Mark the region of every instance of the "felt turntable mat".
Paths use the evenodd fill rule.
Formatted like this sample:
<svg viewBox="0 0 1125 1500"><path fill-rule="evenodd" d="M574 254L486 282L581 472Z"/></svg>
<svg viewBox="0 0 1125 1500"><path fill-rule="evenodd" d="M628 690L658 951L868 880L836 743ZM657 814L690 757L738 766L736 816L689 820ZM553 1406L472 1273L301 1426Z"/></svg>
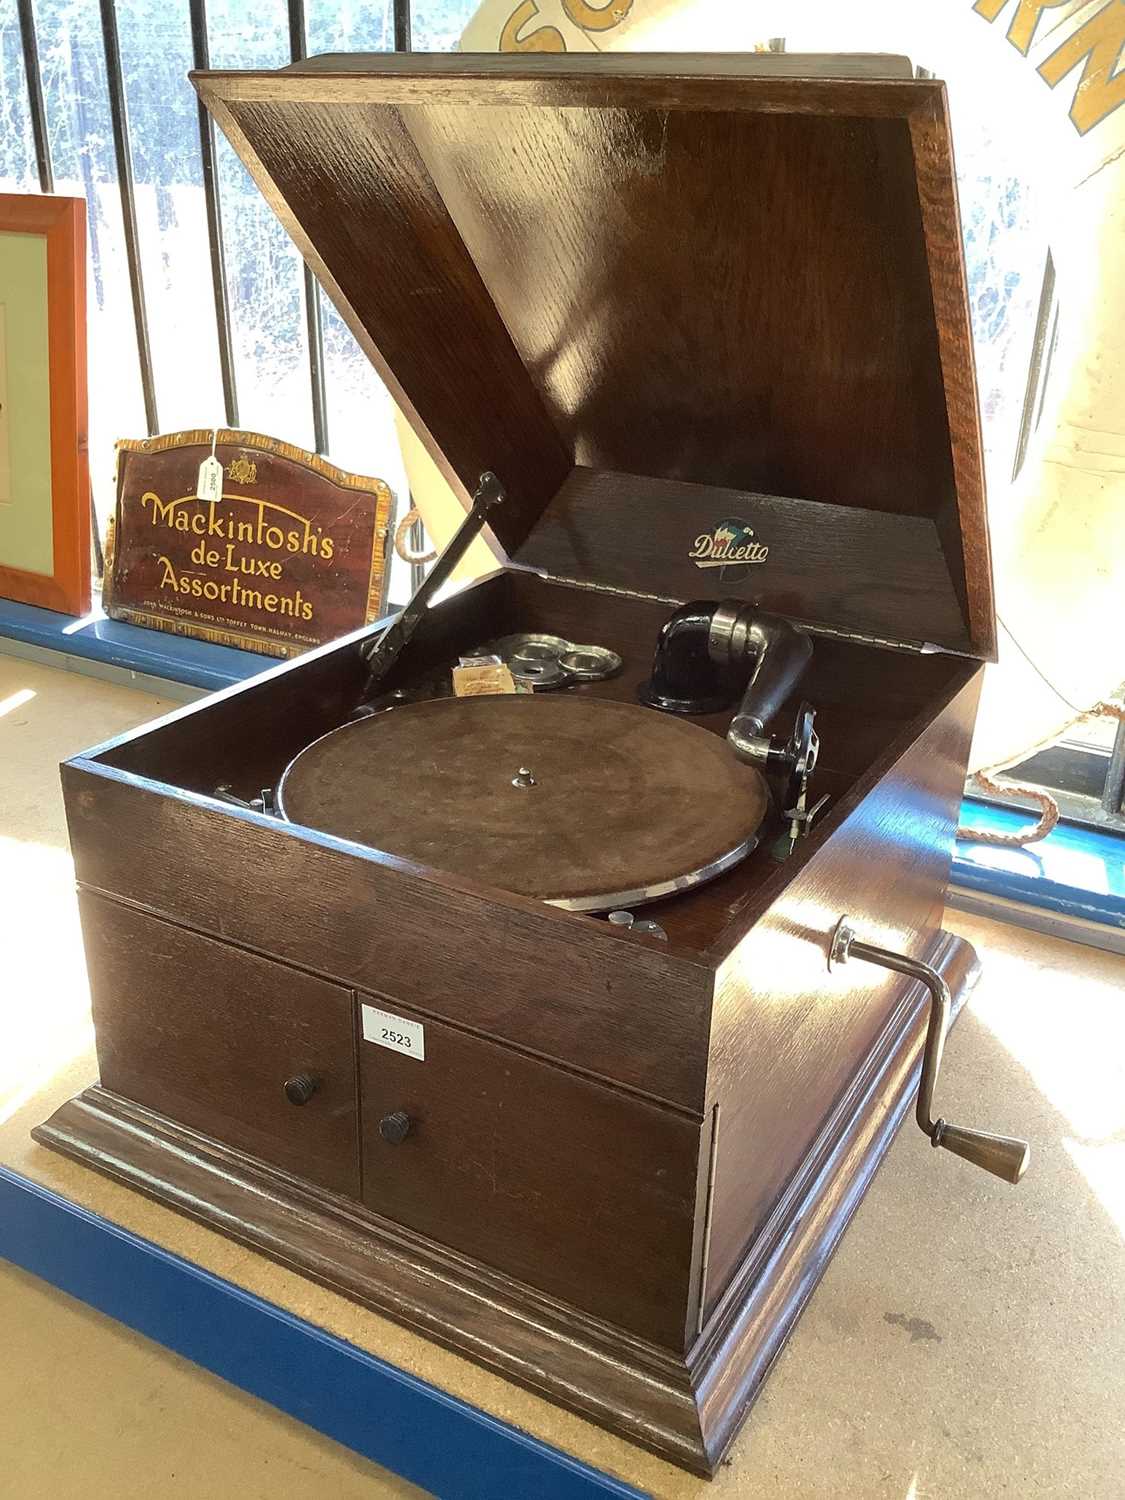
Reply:
<svg viewBox="0 0 1125 1500"><path fill-rule="evenodd" d="M768 791L759 772L738 762L723 739L687 721L634 705L584 696L499 695L408 704L340 728L308 746L290 763L279 786L279 806L288 819L431 867L534 898L595 908L599 899L695 883L737 859L755 834L767 809Z"/></svg>

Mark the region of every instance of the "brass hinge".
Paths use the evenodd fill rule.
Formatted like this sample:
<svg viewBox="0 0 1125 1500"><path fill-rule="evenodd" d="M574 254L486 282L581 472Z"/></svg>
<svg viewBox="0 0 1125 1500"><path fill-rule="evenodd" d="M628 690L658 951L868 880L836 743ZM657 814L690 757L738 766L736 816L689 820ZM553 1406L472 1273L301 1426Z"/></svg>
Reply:
<svg viewBox="0 0 1125 1500"><path fill-rule="evenodd" d="M971 651L925 641L907 640L870 635L807 622L795 621L811 634L845 640L857 643L927 655L935 654L979 661L977 654Z"/></svg>
<svg viewBox="0 0 1125 1500"><path fill-rule="evenodd" d="M811 635L828 637L866 645L912 652L919 654L945 653L945 648L926 642L879 636L802 621L796 621Z"/></svg>
<svg viewBox="0 0 1125 1500"><path fill-rule="evenodd" d="M972 657L972 653L959 651L929 642L879 636L842 629L787 616L796 624L813 636L828 637L865 645L923 654L942 654ZM665 595L645 592L552 574L545 569L509 561L508 567L514 570L533 574L546 581L617 597L635 599L677 607L683 600Z"/></svg>
<svg viewBox="0 0 1125 1500"><path fill-rule="evenodd" d="M615 597L633 599L664 604L675 608L684 601L669 596L636 590L553 574L542 568L509 559L506 565L508 570L530 574L548 582Z"/></svg>

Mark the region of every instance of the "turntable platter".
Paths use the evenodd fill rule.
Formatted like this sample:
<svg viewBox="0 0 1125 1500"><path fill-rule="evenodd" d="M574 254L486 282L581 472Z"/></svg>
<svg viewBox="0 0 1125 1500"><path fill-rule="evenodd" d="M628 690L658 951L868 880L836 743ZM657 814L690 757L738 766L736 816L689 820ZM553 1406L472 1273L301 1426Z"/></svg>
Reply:
<svg viewBox="0 0 1125 1500"><path fill-rule="evenodd" d="M289 820L443 871L575 910L594 911L641 903L712 878L752 849L769 797L761 774L737 761L721 738L687 721L629 704L590 697L499 695L412 703L343 727L308 745L289 765L278 788L279 811Z"/></svg>

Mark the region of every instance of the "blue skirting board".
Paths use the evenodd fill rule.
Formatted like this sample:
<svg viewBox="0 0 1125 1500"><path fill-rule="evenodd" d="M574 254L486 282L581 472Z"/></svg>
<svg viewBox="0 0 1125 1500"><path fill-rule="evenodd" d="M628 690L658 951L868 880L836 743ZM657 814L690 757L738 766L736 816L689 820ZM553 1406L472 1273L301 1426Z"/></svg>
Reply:
<svg viewBox="0 0 1125 1500"><path fill-rule="evenodd" d="M643 1493L159 1247L0 1166L0 1256L444 1500L644 1500Z"/></svg>
<svg viewBox="0 0 1125 1500"><path fill-rule="evenodd" d="M957 842L952 873L953 885L965 890L977 892L1125 931L1125 836L1103 829L1060 823L1044 841L1022 848L1002 847L981 843ZM962 806L961 825L986 831L1009 833L1034 821L1036 815L966 799Z"/></svg>
<svg viewBox="0 0 1125 1500"><path fill-rule="evenodd" d="M81 619L0 598L0 635L28 646L57 651L76 657L212 691L223 688L277 665L277 658L110 620L98 610Z"/></svg>

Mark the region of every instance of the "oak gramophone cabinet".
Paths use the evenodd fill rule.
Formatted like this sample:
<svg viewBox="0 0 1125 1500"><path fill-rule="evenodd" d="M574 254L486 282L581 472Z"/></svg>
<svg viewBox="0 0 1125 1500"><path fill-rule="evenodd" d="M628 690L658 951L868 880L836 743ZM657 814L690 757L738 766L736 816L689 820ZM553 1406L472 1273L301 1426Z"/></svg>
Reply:
<svg viewBox="0 0 1125 1500"><path fill-rule="evenodd" d="M195 85L445 476L464 500L487 493L497 571L415 617L372 692L374 626L73 759L62 770L94 1004L100 1081L38 1128L37 1138L704 1475L719 1463L911 1104L932 1141L1015 1181L1027 1160L1023 1145L930 1118L944 1024L976 974L972 949L941 927L953 841L983 665L994 654L994 616L973 362L945 91L895 58L519 55L327 57L275 72L196 74ZM367 816L448 820L428 859L287 816L283 789L306 746L345 743ZM596 643L621 669L550 693L451 698L449 676L462 658L509 637ZM756 672L771 628L802 644L801 669L741 741L734 701L652 704L663 653L684 645L687 674ZM641 845L664 879L622 877L612 902L551 900L524 880L532 806L562 870ZM732 849L703 868L688 846L724 814L729 771ZM746 838L747 793L762 827Z"/></svg>

